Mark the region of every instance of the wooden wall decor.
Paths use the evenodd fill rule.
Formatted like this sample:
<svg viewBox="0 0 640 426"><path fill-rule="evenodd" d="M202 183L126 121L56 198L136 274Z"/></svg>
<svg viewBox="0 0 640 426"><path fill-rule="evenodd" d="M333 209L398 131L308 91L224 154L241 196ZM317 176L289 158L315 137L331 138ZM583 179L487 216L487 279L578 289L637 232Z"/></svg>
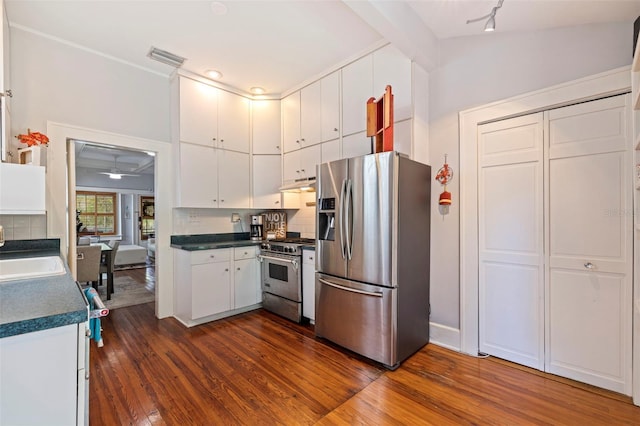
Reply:
<svg viewBox="0 0 640 426"><path fill-rule="evenodd" d="M394 121L394 112L392 88L390 85L387 85L383 96L377 100L372 96L367 102L367 136L372 138L372 153L389 151L393 151L393 145L394 131L393 127Z"/></svg>

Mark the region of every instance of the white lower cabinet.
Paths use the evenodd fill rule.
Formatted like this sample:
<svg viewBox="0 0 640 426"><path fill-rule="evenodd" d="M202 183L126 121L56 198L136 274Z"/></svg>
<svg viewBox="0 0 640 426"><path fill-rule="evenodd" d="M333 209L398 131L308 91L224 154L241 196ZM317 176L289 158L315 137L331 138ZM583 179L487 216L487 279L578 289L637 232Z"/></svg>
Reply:
<svg viewBox="0 0 640 426"><path fill-rule="evenodd" d="M0 339L0 425L84 425L84 394L85 372L84 368L85 358L84 347L86 323L63 326L4 338Z"/></svg>
<svg viewBox="0 0 640 426"><path fill-rule="evenodd" d="M315 250L311 250L303 249L303 256L302 282L303 288L303 316L309 319L311 323L315 323Z"/></svg>
<svg viewBox="0 0 640 426"><path fill-rule="evenodd" d="M196 251L174 250L174 281L176 285L176 317L187 326L191 326L232 315L257 307L261 302L259 265L256 256L256 247L253 246Z"/></svg>
<svg viewBox="0 0 640 426"><path fill-rule="evenodd" d="M238 247L234 249L235 253L234 260L234 308L237 309L261 303L260 271L259 264L256 258L256 247Z"/></svg>

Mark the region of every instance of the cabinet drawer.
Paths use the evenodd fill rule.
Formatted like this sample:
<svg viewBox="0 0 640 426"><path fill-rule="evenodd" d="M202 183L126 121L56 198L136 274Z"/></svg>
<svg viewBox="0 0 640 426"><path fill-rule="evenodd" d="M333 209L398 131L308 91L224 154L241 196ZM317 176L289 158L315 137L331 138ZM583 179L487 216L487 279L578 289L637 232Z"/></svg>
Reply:
<svg viewBox="0 0 640 426"><path fill-rule="evenodd" d="M225 262L230 260L230 249L218 249L214 250L209 250L195 251L191 253L191 265L201 264L206 263Z"/></svg>
<svg viewBox="0 0 640 426"><path fill-rule="evenodd" d="M315 251L311 250L303 250L303 264L310 264L315 265Z"/></svg>
<svg viewBox="0 0 640 426"><path fill-rule="evenodd" d="M256 246L245 246L243 247L235 247L234 250L234 259L237 260L248 259L257 257L256 256Z"/></svg>

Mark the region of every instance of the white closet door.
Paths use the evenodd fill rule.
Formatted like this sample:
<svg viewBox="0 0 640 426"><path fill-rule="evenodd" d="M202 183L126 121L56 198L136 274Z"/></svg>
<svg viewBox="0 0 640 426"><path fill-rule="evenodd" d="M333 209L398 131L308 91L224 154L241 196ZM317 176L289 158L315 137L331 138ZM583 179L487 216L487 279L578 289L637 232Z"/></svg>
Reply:
<svg viewBox="0 0 640 426"><path fill-rule="evenodd" d="M549 266L547 291L546 371L629 395L631 391L632 257L632 182L629 153L628 95L624 95L548 111L549 169L549 188L548 192Z"/></svg>
<svg viewBox="0 0 640 426"><path fill-rule="evenodd" d="M479 255L480 351L489 354L541 370L544 365L544 295L543 162L543 113L530 115L479 126Z"/></svg>

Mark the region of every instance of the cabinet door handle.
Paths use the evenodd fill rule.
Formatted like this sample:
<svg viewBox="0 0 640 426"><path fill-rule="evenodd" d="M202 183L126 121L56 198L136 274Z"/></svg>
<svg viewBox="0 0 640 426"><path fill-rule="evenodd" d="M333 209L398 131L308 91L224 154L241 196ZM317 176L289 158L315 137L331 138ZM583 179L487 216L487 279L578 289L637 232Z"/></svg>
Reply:
<svg viewBox="0 0 640 426"><path fill-rule="evenodd" d="M334 128L333 130L337 132L338 130L338 128Z"/></svg>
<svg viewBox="0 0 640 426"><path fill-rule="evenodd" d="M223 199L221 199L222 204L225 200Z"/></svg>
<svg viewBox="0 0 640 426"><path fill-rule="evenodd" d="M279 150L280 148L279 144L277 147L276 145L276 149Z"/></svg>
<svg viewBox="0 0 640 426"><path fill-rule="evenodd" d="M279 201L275 201L275 204L279 204L281 202Z"/></svg>
<svg viewBox="0 0 640 426"><path fill-rule="evenodd" d="M237 270L240 271L240 268L238 266Z"/></svg>
<svg viewBox="0 0 640 426"><path fill-rule="evenodd" d="M296 140L296 143L300 144L300 140Z"/></svg>
<svg viewBox="0 0 640 426"><path fill-rule="evenodd" d="M213 199L213 202L216 203L217 201L217 199Z"/></svg>
<svg viewBox="0 0 640 426"><path fill-rule="evenodd" d="M212 141L216 141L216 140L215 136L213 139L212 137Z"/></svg>
<svg viewBox="0 0 640 426"><path fill-rule="evenodd" d="M225 268L225 272L228 272L229 271L228 268Z"/></svg>
<svg viewBox="0 0 640 426"><path fill-rule="evenodd" d="M306 140L303 138L301 138L301 141L303 142Z"/></svg>
<svg viewBox="0 0 640 426"><path fill-rule="evenodd" d="M220 139L220 142L223 143L224 141L224 139Z"/></svg>

